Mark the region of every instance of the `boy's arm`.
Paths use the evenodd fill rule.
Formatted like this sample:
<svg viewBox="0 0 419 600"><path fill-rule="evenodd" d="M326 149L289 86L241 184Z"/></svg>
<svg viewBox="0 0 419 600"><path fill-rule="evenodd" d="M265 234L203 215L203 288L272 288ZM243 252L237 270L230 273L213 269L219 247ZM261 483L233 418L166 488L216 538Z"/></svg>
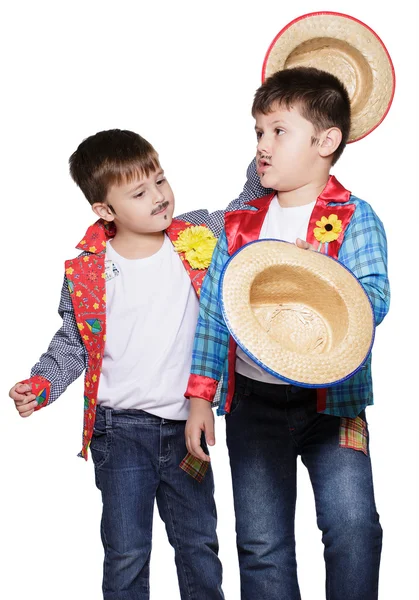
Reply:
<svg viewBox="0 0 419 600"><path fill-rule="evenodd" d="M241 209L245 203L256 198L262 197L270 193L272 190L265 188L261 186L259 177L256 171L256 158L249 165L247 171L247 180L238 198L229 203L225 210L218 210L210 213L206 210L200 210L181 215L177 218L188 221L195 225L199 225L205 223L212 231L218 239L224 226L224 212L237 210Z"/></svg>
<svg viewBox="0 0 419 600"><path fill-rule="evenodd" d="M87 365L87 354L77 326L68 288L67 279L64 279L59 308L59 313L63 320L62 327L56 332L49 345L47 352L43 354L31 370L30 378L20 382L13 387L9 394L14 399L18 409L18 402L23 402L18 398L27 391L27 397L35 395L37 404L35 410L38 410L57 399L75 379L79 377ZM31 395L27 389L22 387L25 384L30 385ZM14 397L13 390L15 390L15 395L19 397Z"/></svg>
<svg viewBox="0 0 419 600"><path fill-rule="evenodd" d="M186 397L201 397L211 403L214 398L218 383L222 375L227 354L229 334L222 315L219 300L219 283L225 265L229 259L227 241L225 231L223 230L214 251L211 264L205 277L201 291L199 313L195 336L192 359L191 373L187 388Z"/></svg>
<svg viewBox="0 0 419 600"><path fill-rule="evenodd" d="M358 205L346 232L339 254L339 261L352 271L364 288L372 304L376 324L380 324L389 310L390 296L390 290L387 272L387 244L384 226L367 202L360 202Z"/></svg>
<svg viewBox="0 0 419 600"><path fill-rule="evenodd" d="M239 197L235 200L234 200L227 206L226 211L232 211L242 207L244 203L248 202L257 198L263 197L273 192L273 190L266 188L261 185L259 176L257 175L256 164L256 159L254 158L247 168L247 180Z"/></svg>
<svg viewBox="0 0 419 600"><path fill-rule="evenodd" d="M200 447L201 433L205 433L207 443L211 446L215 443L214 430L214 417L211 408L211 403L215 395L218 383L222 375L228 351L229 333L222 316L219 300L219 283L223 269L229 258L226 235L223 229L214 252L212 260L201 290L199 316L195 336L192 360L191 372L185 396L190 398L191 404L191 409L185 432L185 439L188 450L192 455L205 461L210 460Z"/></svg>

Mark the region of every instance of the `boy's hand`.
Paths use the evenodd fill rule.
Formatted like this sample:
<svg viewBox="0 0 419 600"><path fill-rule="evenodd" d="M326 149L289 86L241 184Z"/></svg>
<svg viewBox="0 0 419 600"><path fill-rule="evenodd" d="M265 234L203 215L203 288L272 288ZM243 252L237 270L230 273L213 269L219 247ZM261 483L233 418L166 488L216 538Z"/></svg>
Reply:
<svg viewBox="0 0 419 600"><path fill-rule="evenodd" d="M204 461L209 462L210 458L203 450L201 446L201 438L202 432L204 432L206 441L209 446L215 445L214 424L214 417L211 403L201 398L191 398L190 401L191 408L189 417L185 429L185 440L188 451L194 456Z"/></svg>
<svg viewBox="0 0 419 600"><path fill-rule="evenodd" d="M314 246L306 241L299 238L297 238L296 243L296 245L300 248L310 250L315 250Z"/></svg>
<svg viewBox="0 0 419 600"><path fill-rule="evenodd" d="M36 396L31 392L31 386L27 384L18 383L13 386L9 392L9 396L14 400L16 408L18 411L21 417L29 417L34 411L37 406Z"/></svg>

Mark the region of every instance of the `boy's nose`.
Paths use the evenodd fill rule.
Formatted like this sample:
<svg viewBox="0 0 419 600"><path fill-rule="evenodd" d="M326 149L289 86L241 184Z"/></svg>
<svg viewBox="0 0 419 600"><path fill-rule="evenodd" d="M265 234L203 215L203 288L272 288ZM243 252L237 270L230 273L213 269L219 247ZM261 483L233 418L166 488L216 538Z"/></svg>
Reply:
<svg viewBox="0 0 419 600"><path fill-rule="evenodd" d="M155 204L161 203L165 198L163 193L161 189L157 187L155 189L154 197L153 199Z"/></svg>
<svg viewBox="0 0 419 600"><path fill-rule="evenodd" d="M270 150L270 146L269 142L265 136L263 139L259 140L258 144L257 145L257 152L262 155L265 154L271 154Z"/></svg>

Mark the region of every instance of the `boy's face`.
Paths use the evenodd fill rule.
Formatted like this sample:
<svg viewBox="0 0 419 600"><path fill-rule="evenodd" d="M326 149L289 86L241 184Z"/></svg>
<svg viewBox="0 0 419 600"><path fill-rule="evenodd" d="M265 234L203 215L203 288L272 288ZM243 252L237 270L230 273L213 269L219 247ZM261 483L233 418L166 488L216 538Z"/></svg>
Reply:
<svg viewBox="0 0 419 600"><path fill-rule="evenodd" d="M257 172L264 187L283 192L295 190L313 182L318 174L320 165L324 162L318 152L318 145L312 143L312 139L317 137L314 126L301 115L297 107L288 108L280 106L266 115L257 113L255 128L258 142L256 157Z"/></svg>
<svg viewBox="0 0 419 600"><path fill-rule="evenodd" d="M111 213L108 206L108 215L114 217L106 220L114 220L119 232L123 230L135 233L156 233L164 230L171 224L174 210L174 198L172 190L164 174L163 170L159 169L148 176L139 177L129 183L118 185L114 185L109 189L107 197L107 204L112 206L115 214Z"/></svg>

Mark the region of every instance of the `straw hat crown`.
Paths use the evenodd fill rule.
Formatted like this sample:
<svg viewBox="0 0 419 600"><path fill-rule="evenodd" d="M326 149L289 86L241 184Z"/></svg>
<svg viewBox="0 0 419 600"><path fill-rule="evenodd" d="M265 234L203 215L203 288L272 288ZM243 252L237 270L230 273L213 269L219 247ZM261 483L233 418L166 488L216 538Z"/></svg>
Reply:
<svg viewBox="0 0 419 600"><path fill-rule="evenodd" d="M302 66L314 67L331 73L341 80L348 92L351 104L351 129L348 141L356 141L364 137L378 126L385 117L391 105L394 96L395 82L394 68L389 54L382 41L374 31L362 22L348 15L330 12L318 12L301 16L290 23L280 31L271 44L265 57L262 70L262 81L279 70Z"/></svg>
<svg viewBox="0 0 419 600"><path fill-rule="evenodd" d="M259 240L245 245L231 257L223 272L220 290L220 298L224 318L231 335L246 354L268 372L291 383L312 387L323 387L333 385L350 377L360 368L368 356L372 346L375 326L371 304L362 286L353 274L335 259L317 252L304 250L290 243L274 240Z"/></svg>

